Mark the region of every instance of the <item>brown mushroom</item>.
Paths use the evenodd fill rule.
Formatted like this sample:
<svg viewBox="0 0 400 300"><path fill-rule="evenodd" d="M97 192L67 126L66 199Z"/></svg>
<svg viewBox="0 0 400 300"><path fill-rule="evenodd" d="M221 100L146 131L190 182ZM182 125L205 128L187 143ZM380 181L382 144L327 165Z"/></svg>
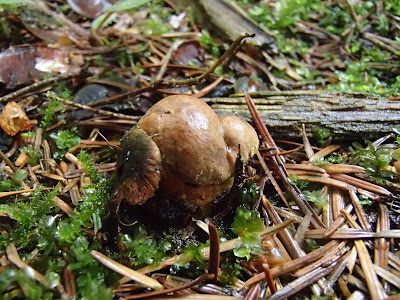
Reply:
<svg viewBox="0 0 400 300"><path fill-rule="evenodd" d="M121 140L121 147L122 151L119 163L119 178L118 197L127 199L132 204L142 204L150 198L158 188L160 179L161 159L160 152L157 146L151 138L141 129L134 127L125 134Z"/></svg>
<svg viewBox="0 0 400 300"><path fill-rule="evenodd" d="M218 118L212 108L203 101L191 96L176 95L167 97L155 104L140 120L138 124L140 129L147 134L158 147L161 157L161 162L159 186L159 190L182 200L187 204L204 209L206 205L232 186L236 160L239 150L244 163L258 150L258 140L256 132L246 121L234 116L227 116ZM133 192L140 188L136 171L134 189L126 187L133 182L121 184L119 191L131 203L143 203L143 193ZM135 169L122 164L122 173L125 178L129 178L129 172ZM139 129L133 128L125 135L122 141L140 136L131 132ZM127 143L120 143L126 156L128 152L125 146L134 146L134 141ZM141 137L139 144L144 144L144 140L151 146L148 139ZM155 174L153 167L146 178ZM139 164L146 163L142 158L138 158ZM151 180L153 188L155 180ZM134 158L130 156L129 160Z"/></svg>

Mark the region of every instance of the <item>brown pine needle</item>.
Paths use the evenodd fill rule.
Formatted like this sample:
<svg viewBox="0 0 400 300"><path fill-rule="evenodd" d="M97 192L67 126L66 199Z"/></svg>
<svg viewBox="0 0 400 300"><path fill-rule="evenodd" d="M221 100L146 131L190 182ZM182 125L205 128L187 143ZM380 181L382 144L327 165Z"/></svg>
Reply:
<svg viewBox="0 0 400 300"><path fill-rule="evenodd" d="M321 177L313 176L309 176L302 175L298 176L299 181L300 180L319 183L332 186L345 190L354 190L355 192L356 188L355 187L345 182L331 178Z"/></svg>
<svg viewBox="0 0 400 300"><path fill-rule="evenodd" d="M329 235L329 239L360 239L383 238L393 238L397 239L400 238L400 230L388 230L377 232L366 231L362 229L346 228L339 228L333 233ZM324 233L326 232L322 229L312 229L306 232L306 238L319 239L325 239L328 237Z"/></svg>
<svg viewBox="0 0 400 300"><path fill-rule="evenodd" d="M387 297L387 296L374 270L372 261L366 246L363 241L359 240L355 240L354 243L356 247L361 265L370 294L371 300L379 299L383 299Z"/></svg>
<svg viewBox="0 0 400 300"><path fill-rule="evenodd" d="M327 173L332 174L352 173L363 173L365 172L365 168L358 166L346 164L324 164L319 166L324 169Z"/></svg>
<svg viewBox="0 0 400 300"><path fill-rule="evenodd" d="M17 191L5 192L0 192L0 198L16 195L20 194L33 192L36 189L26 189L24 190Z"/></svg>
<svg viewBox="0 0 400 300"><path fill-rule="evenodd" d="M372 192L387 196L391 196L391 192L386 189L382 187L368 182L345 174L333 174L330 176L334 179L345 182L348 184L359 187Z"/></svg>
<svg viewBox="0 0 400 300"><path fill-rule="evenodd" d="M333 152L341 148L341 146L339 145L330 145L317 152L311 157L310 156L309 162L313 162L317 160L319 158L326 157L324 156L328 155Z"/></svg>
<svg viewBox="0 0 400 300"><path fill-rule="evenodd" d="M165 289L159 282L148 276L138 272L123 265L115 261L103 254L95 250L91 251L92 256L98 260L99 262L118 273L125 276L129 277L130 279L142 284L152 289L159 290Z"/></svg>

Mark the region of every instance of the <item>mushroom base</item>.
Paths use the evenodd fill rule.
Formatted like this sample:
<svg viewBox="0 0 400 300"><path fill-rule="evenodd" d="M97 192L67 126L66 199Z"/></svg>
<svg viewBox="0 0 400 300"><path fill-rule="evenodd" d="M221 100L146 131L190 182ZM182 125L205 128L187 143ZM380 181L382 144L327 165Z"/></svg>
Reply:
<svg viewBox="0 0 400 300"><path fill-rule="evenodd" d="M232 177L218 184L214 184L198 186L189 185L185 183L177 177L172 175L170 176L162 176L160 184L159 190L177 199L178 199L186 205L191 207L195 210L199 211L199 217L205 217L210 216L212 209L211 203L219 196L229 191L233 184L235 178Z"/></svg>

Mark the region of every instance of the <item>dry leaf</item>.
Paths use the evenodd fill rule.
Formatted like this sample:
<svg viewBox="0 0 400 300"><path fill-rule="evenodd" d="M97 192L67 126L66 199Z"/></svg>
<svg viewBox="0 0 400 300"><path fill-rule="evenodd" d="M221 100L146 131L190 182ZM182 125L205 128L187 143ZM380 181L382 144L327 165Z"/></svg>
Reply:
<svg viewBox="0 0 400 300"><path fill-rule="evenodd" d="M104 0L68 0L68 3L74 11L88 18L93 19L101 15L106 7L110 6L111 5L108 1Z"/></svg>
<svg viewBox="0 0 400 300"><path fill-rule="evenodd" d="M0 117L0 126L8 135L13 136L21 131L28 130L33 126L23 109L15 102L9 102L4 108Z"/></svg>
<svg viewBox="0 0 400 300"><path fill-rule="evenodd" d="M67 52L57 49L39 46L13 46L0 53L0 82L3 82L7 88L12 89L19 85L26 84L38 79L39 80L43 78L46 73L59 73L76 71L77 67L73 66L67 64Z"/></svg>
<svg viewBox="0 0 400 300"><path fill-rule="evenodd" d="M187 65L190 63L192 63L196 65L202 65L202 64L204 60L204 50L201 46L199 42L195 40L190 40L192 41L183 42L174 53L173 58L174 62L181 65Z"/></svg>

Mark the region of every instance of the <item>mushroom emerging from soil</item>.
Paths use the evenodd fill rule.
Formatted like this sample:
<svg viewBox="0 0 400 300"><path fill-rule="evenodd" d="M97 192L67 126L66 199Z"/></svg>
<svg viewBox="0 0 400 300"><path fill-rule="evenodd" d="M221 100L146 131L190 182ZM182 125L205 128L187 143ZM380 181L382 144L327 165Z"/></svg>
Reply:
<svg viewBox="0 0 400 300"><path fill-rule="evenodd" d="M236 161L239 153L244 164L257 152L259 142L256 132L247 122L235 116L224 116L219 118L208 104L198 99L190 96L175 95L167 97L155 104L140 120L137 127L133 128L125 134L121 141L121 145L123 153L119 169L120 181L118 192L118 197L127 199L130 204L142 204L154 194L156 190L181 200L189 207L200 208L205 214L207 210L207 205L219 195L229 190L232 185Z"/></svg>

